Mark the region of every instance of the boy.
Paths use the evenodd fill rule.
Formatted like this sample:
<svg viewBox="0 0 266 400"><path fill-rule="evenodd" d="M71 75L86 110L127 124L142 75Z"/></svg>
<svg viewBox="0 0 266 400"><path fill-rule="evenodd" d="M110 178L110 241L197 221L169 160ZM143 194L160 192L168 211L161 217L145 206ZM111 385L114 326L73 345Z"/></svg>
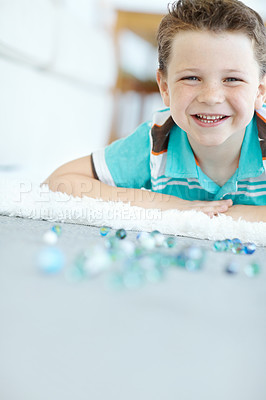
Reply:
<svg viewBox="0 0 266 400"><path fill-rule="evenodd" d="M135 206L148 208L188 210L192 209L204 212L210 216L223 213L237 219L241 217L249 221L266 221L266 157L266 142L266 109L263 105L266 97L266 34L263 22L258 14L239 1L235 0L180 0L169 6L169 12L162 20L157 33L159 60L159 68L157 72L157 80L162 98L168 108L155 114L153 122L144 123L131 135L113 143L105 149L61 166L44 182L54 191L60 191L80 197L85 196L111 201L123 201Z"/></svg>

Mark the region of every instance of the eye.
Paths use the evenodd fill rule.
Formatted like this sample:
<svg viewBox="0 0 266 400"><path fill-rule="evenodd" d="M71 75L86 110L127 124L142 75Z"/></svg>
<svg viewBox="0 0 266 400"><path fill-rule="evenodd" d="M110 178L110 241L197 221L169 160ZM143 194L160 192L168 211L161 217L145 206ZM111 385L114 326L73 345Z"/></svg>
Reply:
<svg viewBox="0 0 266 400"><path fill-rule="evenodd" d="M226 78L225 81L228 82L236 82L241 81L241 79L233 77L228 77L230 78Z"/></svg>
<svg viewBox="0 0 266 400"><path fill-rule="evenodd" d="M200 79L195 76L190 76L182 78L182 80L187 80L196 81Z"/></svg>

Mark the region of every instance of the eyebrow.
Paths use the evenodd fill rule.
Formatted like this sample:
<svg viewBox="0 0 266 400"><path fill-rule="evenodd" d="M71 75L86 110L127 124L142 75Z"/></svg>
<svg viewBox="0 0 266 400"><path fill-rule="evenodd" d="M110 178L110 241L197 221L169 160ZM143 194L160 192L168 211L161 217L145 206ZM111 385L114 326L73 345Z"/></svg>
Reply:
<svg viewBox="0 0 266 400"><path fill-rule="evenodd" d="M224 72L229 73L239 73L244 74L245 72L241 70L231 69L227 69L225 70L224 71Z"/></svg>
<svg viewBox="0 0 266 400"><path fill-rule="evenodd" d="M176 72L176 73L193 72L201 72L201 69L197 68L187 68L177 71ZM245 74L245 72L240 70L234 69L226 69L221 72L226 73L236 73Z"/></svg>

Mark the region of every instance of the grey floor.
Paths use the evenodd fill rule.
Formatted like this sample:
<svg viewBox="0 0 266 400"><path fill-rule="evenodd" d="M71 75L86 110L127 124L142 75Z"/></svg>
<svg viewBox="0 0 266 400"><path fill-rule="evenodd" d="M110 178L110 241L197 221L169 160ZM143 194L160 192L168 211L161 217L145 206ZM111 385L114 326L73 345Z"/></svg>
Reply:
<svg viewBox="0 0 266 400"><path fill-rule="evenodd" d="M38 221L1 216L0 224L0 400L103 400L107 399L148 400L214 400L266 400L265 364L266 360L266 299L265 248L258 248L253 256L245 256L215 253L211 250L212 242L179 237L179 245L194 244L204 247L207 251L207 258L203 271L192 272L174 268L161 283L147 285L138 289L115 291L106 286L104 277L70 284L64 275L78 253L83 250L93 241L101 241L98 228L67 224L62 224L62 234L57 245L66 256L65 270L56 275L48 277L39 271L36 260L40 251L44 246L43 235L54 223L44 221ZM251 259L261 264L261 272L257 277L249 278L244 274L244 268ZM224 266L232 259L240 263L241 267L240 273L235 276L224 274ZM136 232L128 232L128 238L135 240Z"/></svg>

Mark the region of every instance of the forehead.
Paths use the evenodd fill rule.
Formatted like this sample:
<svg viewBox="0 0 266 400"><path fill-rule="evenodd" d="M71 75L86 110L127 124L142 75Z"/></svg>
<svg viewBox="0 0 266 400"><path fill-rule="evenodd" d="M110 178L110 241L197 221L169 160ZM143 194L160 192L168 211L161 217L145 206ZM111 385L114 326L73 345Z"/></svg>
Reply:
<svg viewBox="0 0 266 400"><path fill-rule="evenodd" d="M216 66L220 68L224 67L228 69L232 68L236 68L245 70L249 67L254 66L258 67L254 54L252 42L248 36L241 32L223 32L219 33L208 31L182 31L177 33L173 39L169 67L171 63L180 66L189 67L194 64L198 67L205 66Z"/></svg>

